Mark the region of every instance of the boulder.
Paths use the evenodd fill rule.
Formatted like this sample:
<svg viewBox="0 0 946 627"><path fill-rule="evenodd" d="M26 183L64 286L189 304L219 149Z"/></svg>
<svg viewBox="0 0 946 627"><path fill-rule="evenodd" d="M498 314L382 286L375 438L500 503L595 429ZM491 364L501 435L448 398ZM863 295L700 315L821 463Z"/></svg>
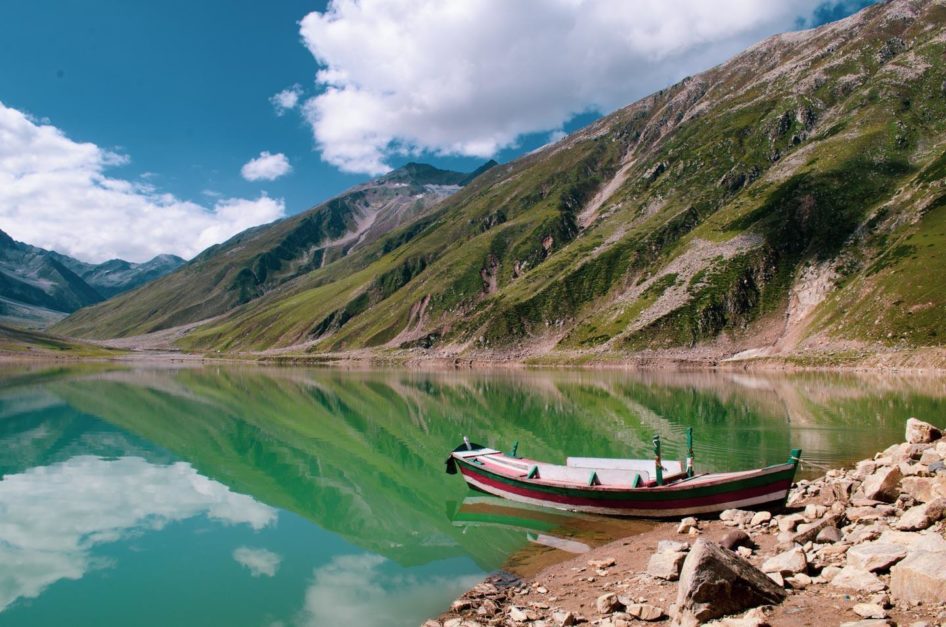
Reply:
<svg viewBox="0 0 946 627"><path fill-rule="evenodd" d="M810 521L816 520L824 516L827 511L826 506L818 504L809 504L805 506L804 517Z"/></svg>
<svg viewBox="0 0 946 627"><path fill-rule="evenodd" d="M790 514L788 515L780 516L776 518L779 530L783 532L789 532L794 531L797 526L805 520L803 515L797 514Z"/></svg>
<svg viewBox="0 0 946 627"><path fill-rule="evenodd" d="M659 551L651 556L647 568L647 574L653 577L670 581L674 581L678 579L682 565L686 557L686 553L674 551Z"/></svg>
<svg viewBox="0 0 946 627"><path fill-rule="evenodd" d="M942 498L937 498L921 505L913 507L904 512L900 518L894 525L897 529L906 531L926 529L946 516L946 499Z"/></svg>
<svg viewBox="0 0 946 627"><path fill-rule="evenodd" d="M689 532L694 529L698 529L698 523L695 517L684 517L681 521L677 528L677 533L682 534L690 533Z"/></svg>
<svg viewBox="0 0 946 627"><path fill-rule="evenodd" d="M887 544L879 542L872 542L851 547L847 552L847 565L872 572L885 571L907 555L907 549L897 544Z"/></svg>
<svg viewBox="0 0 946 627"><path fill-rule="evenodd" d="M946 597L946 551L930 551L918 550L909 554L907 558L903 560L891 569L891 593L894 598L901 601L912 603L941 603Z"/></svg>
<svg viewBox="0 0 946 627"><path fill-rule="evenodd" d="M819 531L815 539L815 542L824 544L825 543L835 543L841 541L841 534L837 527L833 526L826 526Z"/></svg>
<svg viewBox="0 0 946 627"><path fill-rule="evenodd" d="M754 515L754 512L736 509L728 509L720 513L720 520L725 522L728 521L741 526L748 524L752 519Z"/></svg>
<svg viewBox="0 0 946 627"><path fill-rule="evenodd" d="M772 514L768 511L760 511L755 513L750 521L750 526L757 526L769 523L772 519Z"/></svg>
<svg viewBox="0 0 946 627"><path fill-rule="evenodd" d="M720 545L724 548L731 550L734 550L739 547L752 547L754 544L750 536L742 530L735 529L728 532L720 541Z"/></svg>
<svg viewBox="0 0 946 627"><path fill-rule="evenodd" d="M808 563L805 552L801 547L796 547L792 549L776 555L766 560L762 566L763 573L778 573L784 576L792 575L796 573L804 572L807 568Z"/></svg>
<svg viewBox="0 0 946 627"><path fill-rule="evenodd" d="M829 584L831 586L843 589L867 592L878 592L884 590L886 586L883 581L871 572L855 566L847 565L838 572L831 580Z"/></svg>
<svg viewBox="0 0 946 627"><path fill-rule="evenodd" d="M901 483L901 488L902 492L908 495L918 502L925 503L938 498L946 497L946 477L942 476L926 477L914 477L905 477Z"/></svg>
<svg viewBox="0 0 946 627"><path fill-rule="evenodd" d="M670 540L662 540L658 542L657 548L657 552L661 553L666 552L685 552L689 550L689 544L686 542L681 542Z"/></svg>
<svg viewBox="0 0 946 627"><path fill-rule="evenodd" d="M785 597L785 591L745 560L713 543L701 538L697 540L684 562L680 577L676 607L685 615L689 615L699 621L704 621L763 605L780 603Z"/></svg>
<svg viewBox="0 0 946 627"><path fill-rule="evenodd" d="M597 611L602 614L608 614L614 611L621 606L616 594L612 593L606 593L596 598L595 605Z"/></svg>
<svg viewBox="0 0 946 627"><path fill-rule="evenodd" d="M907 420L905 436L906 436L906 442L914 444L934 442L942 437L942 433L940 429L931 424L919 420L912 417Z"/></svg>
<svg viewBox="0 0 946 627"><path fill-rule="evenodd" d="M875 603L859 603L852 608L855 614L863 618L881 619L887 617L887 612L879 605Z"/></svg>
<svg viewBox="0 0 946 627"><path fill-rule="evenodd" d="M631 616L644 621L655 621L659 620L665 615L661 608L648 604L633 603L626 606L625 612Z"/></svg>
<svg viewBox="0 0 946 627"><path fill-rule="evenodd" d="M902 478L902 474L897 466L890 467L881 467L865 479L862 485L865 497L869 499L886 502L892 502L896 500L899 495L899 484Z"/></svg>

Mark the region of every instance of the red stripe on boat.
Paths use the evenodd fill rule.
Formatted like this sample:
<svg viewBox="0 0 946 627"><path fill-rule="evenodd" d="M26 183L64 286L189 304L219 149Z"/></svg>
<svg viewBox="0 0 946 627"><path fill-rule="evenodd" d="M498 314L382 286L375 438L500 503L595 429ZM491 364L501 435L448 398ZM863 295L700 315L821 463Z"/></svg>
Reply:
<svg viewBox="0 0 946 627"><path fill-rule="evenodd" d="M585 506L609 509L646 509L661 510L688 509L752 498L783 490L787 491L791 485L791 480L775 481L761 485L732 491L723 491L710 495L689 497L672 500L600 499L559 494L531 489L520 484L512 484L499 481L478 473L466 466L460 466L464 476L469 476L481 483L503 491L538 500L574 506Z"/></svg>

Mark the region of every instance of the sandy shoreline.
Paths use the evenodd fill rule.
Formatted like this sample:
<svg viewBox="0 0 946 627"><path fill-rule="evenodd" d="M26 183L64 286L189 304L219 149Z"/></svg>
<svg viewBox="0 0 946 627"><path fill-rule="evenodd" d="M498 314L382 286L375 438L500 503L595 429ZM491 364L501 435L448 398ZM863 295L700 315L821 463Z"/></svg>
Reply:
<svg viewBox="0 0 946 627"><path fill-rule="evenodd" d="M946 625L946 510L946 471L935 470L946 457L946 441L940 439L934 444L897 444L848 470L836 469L817 480L796 482L785 509L755 525L755 513L710 515L699 521L698 530L680 534L680 521L657 522L652 529L605 545L521 579L499 573L460 597L448 612L426 622L424 627L470 627L490 625L550 625L585 624L609 627L638 624L699 624L676 608L681 581L659 577L652 563L661 542L686 543L689 551L700 538L719 543L738 531L751 536L752 550L740 548L748 563L770 572L772 561L801 551L804 567L777 575L787 595L783 602L751 611L742 617L724 619L718 624L736 626L836 625L863 620L869 608L878 615L868 625ZM910 542L935 540L938 579L929 583L915 573L892 575L888 563L865 574L862 581L846 586L842 576L859 552L869 552L886 543L888 550L901 551L897 557L913 556ZM920 509L941 508L922 524L911 523ZM920 579L918 597L904 591L903 579ZM612 593L618 598L617 607L601 607L601 599ZM834 542L822 537L821 530L828 525L838 534ZM633 614L643 607L653 614L650 621ZM887 483L878 492L876 476L884 477Z"/></svg>

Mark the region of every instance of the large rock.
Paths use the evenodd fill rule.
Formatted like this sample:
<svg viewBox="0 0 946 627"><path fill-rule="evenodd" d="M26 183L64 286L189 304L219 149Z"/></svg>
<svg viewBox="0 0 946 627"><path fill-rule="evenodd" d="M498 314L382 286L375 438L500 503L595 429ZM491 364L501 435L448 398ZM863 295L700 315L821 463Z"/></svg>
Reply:
<svg viewBox="0 0 946 627"><path fill-rule="evenodd" d="M913 507L904 512L898 521L894 525L897 529L909 531L926 529L943 518L946 513L946 499L941 498L937 498L921 505Z"/></svg>
<svg viewBox="0 0 946 627"><path fill-rule="evenodd" d="M851 547L847 552L847 564L854 567L873 572L886 571L894 564L907 556L907 551L902 545L877 542L871 542Z"/></svg>
<svg viewBox="0 0 946 627"><path fill-rule="evenodd" d="M871 572L855 566L847 565L831 579L829 585L835 587L843 589L867 592L878 592L884 590L886 586L882 580Z"/></svg>
<svg viewBox="0 0 946 627"><path fill-rule="evenodd" d="M891 592L894 598L907 602L941 603L946 597L946 551L919 551L912 552L906 558L891 569Z"/></svg>
<svg viewBox="0 0 946 627"><path fill-rule="evenodd" d="M700 621L705 621L761 605L780 603L785 597L786 593L763 573L735 554L701 538L694 545L685 561L681 572L676 605L679 611Z"/></svg>
<svg viewBox="0 0 946 627"><path fill-rule="evenodd" d="M942 438L942 431L933 425L911 417L907 420L906 427L906 441L913 444L924 443L929 443Z"/></svg>
<svg viewBox="0 0 946 627"><path fill-rule="evenodd" d="M647 568L647 574L654 577L670 581L674 581L678 579L682 565L686 557L686 553L675 551L659 551L651 556Z"/></svg>
<svg viewBox="0 0 946 627"><path fill-rule="evenodd" d="M905 477L901 483L901 490L917 501L924 503L940 498L946 497L946 476L940 476L930 477Z"/></svg>
<svg viewBox="0 0 946 627"><path fill-rule="evenodd" d="M796 547L792 549L776 555L766 560L762 566L763 573L778 573L784 576L787 576L806 571L808 563L805 552L801 547Z"/></svg>
<svg viewBox="0 0 946 627"><path fill-rule="evenodd" d="M867 477L862 484L862 489L866 498L878 501L891 502L895 501L899 495L899 484L902 478L902 474L897 466L891 466L889 467L882 467Z"/></svg>

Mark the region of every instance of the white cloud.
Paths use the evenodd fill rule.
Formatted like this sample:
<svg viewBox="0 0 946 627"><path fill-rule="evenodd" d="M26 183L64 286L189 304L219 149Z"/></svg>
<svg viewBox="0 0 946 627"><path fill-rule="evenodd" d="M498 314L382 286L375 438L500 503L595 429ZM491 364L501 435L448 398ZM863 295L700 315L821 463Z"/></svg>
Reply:
<svg viewBox="0 0 946 627"><path fill-rule="evenodd" d="M371 554L335 556L329 564L315 570L313 583L307 590L303 615L298 622L304 625L373 625L379 627L390 627L409 624L419 615L434 615L451 601L482 579L477 575L440 576L434 575L414 575L397 569L383 557Z"/></svg>
<svg viewBox="0 0 946 627"><path fill-rule="evenodd" d="M241 174L243 178L249 181L254 181L263 180L272 181L291 172L292 168L286 156L282 153L271 154L267 151L262 151L258 157L251 160L242 166L241 170Z"/></svg>
<svg viewBox="0 0 946 627"><path fill-rule="evenodd" d="M277 115L282 116L288 111L296 108L303 94L303 89L298 83L279 92L269 99L274 108Z"/></svg>
<svg viewBox="0 0 946 627"><path fill-rule="evenodd" d="M635 0L482 0L475 2L443 2L439 0L333 0L324 13L312 12L301 21L301 36L321 67L315 81L325 91L305 102L304 111L324 160L344 170L377 174L389 170L386 161L391 154L424 152L485 157L514 144L520 135L557 129L572 116L590 110L606 112L629 103L676 80L721 61L767 35L793 28L799 16L808 16L821 0L774 2L770 0Z"/></svg>
<svg viewBox="0 0 946 627"><path fill-rule="evenodd" d="M249 570L253 577L265 576L269 577L273 577L277 571L282 559L279 555L266 549L255 549L243 546L234 550L233 555L234 560Z"/></svg>
<svg viewBox="0 0 946 627"><path fill-rule="evenodd" d="M200 475L188 464L181 462L166 466L152 464L141 458L129 457L112 460L80 455L65 462L4 476L0 487L0 612L19 598L35 598L48 586L62 579L79 579L88 571L103 564L91 553L96 545L115 541L144 530L158 530L171 522L202 515L229 524L245 524L257 531L276 522L276 510L245 495L234 493L227 486Z"/></svg>
<svg viewBox="0 0 946 627"><path fill-rule="evenodd" d="M93 262L119 257L131 261L143 261L162 253L173 253L186 258L247 228L285 216L284 201L263 195L255 199L226 198L217 200L210 208L158 191L152 184L108 177L104 172L110 167L126 164L129 158L93 144L73 141L57 128L0 103L0 228L16 239Z"/></svg>

